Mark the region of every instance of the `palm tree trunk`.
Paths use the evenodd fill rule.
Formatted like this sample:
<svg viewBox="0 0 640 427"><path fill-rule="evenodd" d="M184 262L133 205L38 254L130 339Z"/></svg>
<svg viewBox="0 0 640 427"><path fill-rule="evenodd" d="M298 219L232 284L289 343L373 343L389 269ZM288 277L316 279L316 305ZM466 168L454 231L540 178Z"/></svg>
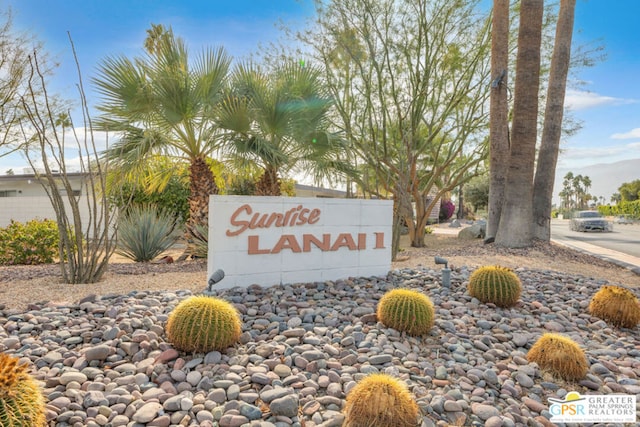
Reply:
<svg viewBox="0 0 640 427"><path fill-rule="evenodd" d="M508 50L509 28L509 0L494 0L493 5L491 68L492 82L490 96L490 182L486 239L495 238L500 220L509 160L508 109ZM460 205L461 212L464 207Z"/></svg>
<svg viewBox="0 0 640 427"><path fill-rule="evenodd" d="M281 196L281 191L280 180L278 176L278 171L274 168L266 168L263 174L259 180L256 185L256 195L261 196Z"/></svg>
<svg viewBox="0 0 640 427"><path fill-rule="evenodd" d="M540 72L540 55L543 6L543 0L522 0L521 4L515 84L511 151L503 206L495 242L500 245L508 247L526 247L531 245L532 241L531 223L533 218L532 207L535 150L537 135L538 99Z"/></svg>
<svg viewBox="0 0 640 427"><path fill-rule="evenodd" d="M205 159L201 157L194 158L190 165L190 184L189 207L189 218L187 222L187 232L190 237L199 235L195 230L196 225L208 226L209 202L209 196L218 193L218 189L212 172Z"/></svg>
<svg viewBox="0 0 640 427"><path fill-rule="evenodd" d="M538 159L534 183L532 232L534 237L546 241L550 241L550 222L554 182L562 127L567 76L569 67L575 8L576 0L561 0L555 39L554 50L552 56L542 138Z"/></svg>

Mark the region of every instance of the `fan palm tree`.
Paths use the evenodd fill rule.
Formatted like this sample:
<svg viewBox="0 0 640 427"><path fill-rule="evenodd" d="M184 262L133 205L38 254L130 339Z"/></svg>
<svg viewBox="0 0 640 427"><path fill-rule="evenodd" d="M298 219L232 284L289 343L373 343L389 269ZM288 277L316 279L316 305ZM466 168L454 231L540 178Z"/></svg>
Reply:
<svg viewBox="0 0 640 427"><path fill-rule="evenodd" d="M230 89L220 109L219 125L227 130L226 137L230 143L227 147L229 156L243 166L252 165L262 169L262 174L256 186L256 195L281 195L280 178L292 172L300 172L312 174L316 181L330 180L342 173L350 173L352 169L340 158L347 151L344 141L335 134L328 131L329 124L327 115L332 103L321 82L319 70L291 63L276 67L268 75L255 64L245 63L237 66L231 78Z"/></svg>
<svg viewBox="0 0 640 427"><path fill-rule="evenodd" d="M184 40L174 37L171 27L167 29L160 25L152 25L145 43L146 55L131 59L120 56L107 58L99 65L99 75L93 80L103 100L98 109L103 113L97 124L103 130L117 133L120 139L106 150L105 155L113 164L129 175L134 175L141 170L146 162L158 156L173 156L181 158L188 162L190 183L188 230L194 234L196 225L207 225L209 195L218 193L214 176L207 162L212 152L218 148L220 140L215 118L215 111L222 98L231 60L223 48L205 49L191 63ZM167 169L166 173L171 174L173 170Z"/></svg>

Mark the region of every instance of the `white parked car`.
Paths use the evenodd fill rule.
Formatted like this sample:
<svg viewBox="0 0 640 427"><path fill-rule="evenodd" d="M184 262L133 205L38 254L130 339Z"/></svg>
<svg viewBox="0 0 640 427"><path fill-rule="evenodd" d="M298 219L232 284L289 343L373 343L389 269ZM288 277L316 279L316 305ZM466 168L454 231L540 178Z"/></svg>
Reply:
<svg viewBox="0 0 640 427"><path fill-rule="evenodd" d="M618 224L634 224L635 222L632 216L628 215L620 215L616 217L614 221Z"/></svg>

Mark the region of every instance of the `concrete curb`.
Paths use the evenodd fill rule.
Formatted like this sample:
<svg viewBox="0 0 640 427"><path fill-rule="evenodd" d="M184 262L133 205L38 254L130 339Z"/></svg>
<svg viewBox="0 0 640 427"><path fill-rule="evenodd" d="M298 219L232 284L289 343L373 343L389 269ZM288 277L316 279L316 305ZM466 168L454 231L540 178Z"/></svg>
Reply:
<svg viewBox="0 0 640 427"><path fill-rule="evenodd" d="M553 239L552 237L551 242L567 248L591 255L627 269L636 275L640 275L640 258L617 251L608 249L588 243L582 242L572 241L564 239ZM434 234L442 234L455 235L465 226L458 228L452 228L441 226L434 228Z"/></svg>
<svg viewBox="0 0 640 427"><path fill-rule="evenodd" d="M594 256L620 266L627 269L635 274L640 275L640 258L617 251L590 244L589 243L569 241L564 239L550 239L553 243Z"/></svg>

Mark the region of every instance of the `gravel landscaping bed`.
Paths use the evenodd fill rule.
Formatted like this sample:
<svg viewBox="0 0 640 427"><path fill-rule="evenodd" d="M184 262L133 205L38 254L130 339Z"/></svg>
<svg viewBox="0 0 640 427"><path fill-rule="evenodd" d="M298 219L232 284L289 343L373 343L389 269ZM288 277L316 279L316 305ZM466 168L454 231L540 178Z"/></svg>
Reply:
<svg viewBox="0 0 640 427"><path fill-rule="evenodd" d="M165 341L164 328L169 312L193 291L138 291L123 295L89 296L76 303L59 306L33 305L25 312L0 306L0 350L17 356L33 365L33 375L43 383L50 426L302 426L340 426L345 396L361 377L372 372L385 372L403 379L418 402L424 425L524 426L549 425L548 397L562 398L569 391L598 394L640 394L640 328L618 329L586 313L588 302L605 281L544 270L517 269L524 287L520 303L508 310L482 304L466 294L467 267L453 271L451 288L440 286L440 273L430 269L396 269L385 278L353 279L343 281L220 291L218 295L235 304L244 322L241 343L223 353L193 354L178 353ZM435 304L436 323L428 336L408 337L375 321L376 303L387 290L404 286L425 292ZM585 350L591 367L586 380L565 384L526 362L526 352L543 332L560 332L576 340Z"/></svg>

